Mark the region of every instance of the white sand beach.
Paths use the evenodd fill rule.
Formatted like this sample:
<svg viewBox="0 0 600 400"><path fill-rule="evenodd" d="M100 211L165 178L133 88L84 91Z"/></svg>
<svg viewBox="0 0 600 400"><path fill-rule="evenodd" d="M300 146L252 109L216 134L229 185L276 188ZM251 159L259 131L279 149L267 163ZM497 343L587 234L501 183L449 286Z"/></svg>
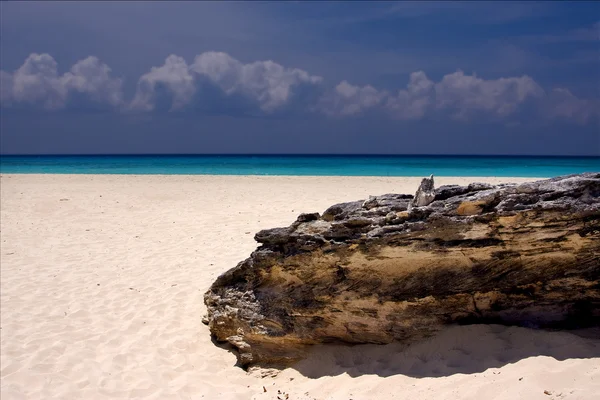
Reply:
<svg viewBox="0 0 600 400"><path fill-rule="evenodd" d="M600 394L600 336L597 329L575 333L538 331L489 325L454 327L428 341L404 349L400 345L316 346L308 359L275 375L266 369L247 372L236 366L236 355L212 342L208 328L200 322L206 310L202 296L217 276L247 257L257 246L252 236L260 229L289 225L302 212L322 212L332 204L387 193L414 193L422 178L104 175L6 175L0 177L1 193L0 273L1 399L299 399L597 399ZM478 182L519 182L533 179L503 178L436 178L436 185Z"/></svg>

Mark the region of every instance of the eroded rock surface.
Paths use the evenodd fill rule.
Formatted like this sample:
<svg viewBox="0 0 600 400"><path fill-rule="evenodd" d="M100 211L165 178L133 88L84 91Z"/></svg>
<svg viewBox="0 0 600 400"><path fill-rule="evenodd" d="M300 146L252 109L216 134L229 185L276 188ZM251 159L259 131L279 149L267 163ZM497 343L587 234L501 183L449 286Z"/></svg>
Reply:
<svg viewBox="0 0 600 400"><path fill-rule="evenodd" d="M585 325L600 325L600 172L562 177L519 185L491 185L475 183L466 187L446 186L422 189L436 194L427 206L418 206L411 195L389 194L332 206L323 213L303 214L291 226L260 231L254 236L261 245L250 257L220 276L205 295L210 330L218 341L227 341L238 349L240 362L243 366L285 364L302 358L306 345L328 342L367 343L411 342L433 335L447 324L494 323L542 328L567 328Z"/></svg>
<svg viewBox="0 0 600 400"><path fill-rule="evenodd" d="M419 187L412 201L410 202L408 210L410 211L413 207L421 207L429 205L430 203L434 201L436 194L435 192L433 174L428 178L423 178Z"/></svg>

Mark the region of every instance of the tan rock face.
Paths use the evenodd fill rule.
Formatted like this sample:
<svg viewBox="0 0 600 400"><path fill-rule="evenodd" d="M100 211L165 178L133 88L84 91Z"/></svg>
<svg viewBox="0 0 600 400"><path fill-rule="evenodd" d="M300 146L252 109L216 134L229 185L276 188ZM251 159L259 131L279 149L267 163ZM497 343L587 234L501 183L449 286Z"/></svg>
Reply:
<svg viewBox="0 0 600 400"><path fill-rule="evenodd" d="M457 208L456 213L459 215L463 216L476 215L481 214L483 210L483 206L486 205L486 201L477 201L471 202L465 201L460 204Z"/></svg>
<svg viewBox="0 0 600 400"><path fill-rule="evenodd" d="M220 341L228 341L240 350L240 364L285 364L301 358L306 345L328 342L369 343L388 343L394 341L414 341L434 334L445 325L490 322L542 328L564 328L600 323L600 174L586 174L515 186L491 186L474 183L468 187L442 187L437 190L435 200L427 206L407 210L411 195L389 195L333 206L321 217L316 214L303 214L293 226L258 232L256 239L263 244L249 258L218 278L205 296L211 333Z"/></svg>

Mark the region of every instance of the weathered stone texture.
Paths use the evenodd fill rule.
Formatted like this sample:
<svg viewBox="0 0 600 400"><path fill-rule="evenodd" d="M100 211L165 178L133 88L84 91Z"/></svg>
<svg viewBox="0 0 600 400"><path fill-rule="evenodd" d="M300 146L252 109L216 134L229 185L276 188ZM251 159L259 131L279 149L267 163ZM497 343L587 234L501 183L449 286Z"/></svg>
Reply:
<svg viewBox="0 0 600 400"><path fill-rule="evenodd" d="M241 364L284 364L301 358L306 345L327 342L367 343L411 342L434 334L445 325L464 323L499 323L541 328L566 328L592 324L600 326L600 173L588 173L517 185L491 185L475 183L466 187L444 186L434 190L432 177L423 180L416 199L409 195L387 194L366 200L334 205L323 213L303 214L291 226L260 231L254 236L261 245L250 257L220 276L205 295L210 330L218 341L228 341L239 350Z"/></svg>

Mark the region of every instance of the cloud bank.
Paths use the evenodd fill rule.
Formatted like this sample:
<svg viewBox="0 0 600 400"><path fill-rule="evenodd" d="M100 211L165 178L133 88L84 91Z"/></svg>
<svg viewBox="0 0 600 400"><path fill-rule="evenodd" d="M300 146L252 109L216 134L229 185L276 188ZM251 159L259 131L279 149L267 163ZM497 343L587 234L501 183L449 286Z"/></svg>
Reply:
<svg viewBox="0 0 600 400"><path fill-rule="evenodd" d="M272 61L260 61L244 64L225 53L219 52L206 52L195 57L194 62L188 65L184 59L175 55L170 55L162 66L153 68L139 79L136 93L131 105L132 110L153 111L158 101L159 92L158 87L162 87L162 94L171 97L170 110L182 109L194 102L194 96L202 96L202 88L208 84L217 88L227 97L240 97L255 105L265 113L272 113L288 104L300 90L302 86L318 86L323 81L321 77L311 75L303 70L286 68Z"/></svg>
<svg viewBox="0 0 600 400"><path fill-rule="evenodd" d="M244 63L223 52L206 52L196 56L189 65L184 58L174 55L167 56L163 65L154 67L139 78L132 100L125 101L122 79L111 76L111 69L97 58L91 56L77 62L69 71L59 76L57 62L48 54L32 53L15 72L0 71L0 100L3 107L34 107L50 110L56 110L77 107L79 103L124 112L148 113L157 111L176 112L223 112L268 115L289 112L315 114L333 118L350 118L363 115L372 115L399 120L420 120L437 114L461 121L468 121L482 116L499 120L515 117L526 111L534 112L527 117L564 120L584 124L600 117L600 99L580 99L565 88L552 88L545 90L529 76L486 79L459 71L447 74L437 82L431 81L423 70L411 73L406 87L397 91L376 88L370 85L356 86L344 80L337 84L329 85L320 77L298 68L288 68L270 60Z"/></svg>
<svg viewBox="0 0 600 400"><path fill-rule="evenodd" d="M98 58L91 56L79 61L71 67L69 71L60 76L57 71L57 63L51 55L32 53L25 61L22 66L11 74L4 71L0 71L1 82L0 97L3 106L9 106L15 104L33 105L52 110L65 108L73 96L81 95L96 104L117 107L123 104L122 80L110 77L111 69L105 64L101 63Z"/></svg>

